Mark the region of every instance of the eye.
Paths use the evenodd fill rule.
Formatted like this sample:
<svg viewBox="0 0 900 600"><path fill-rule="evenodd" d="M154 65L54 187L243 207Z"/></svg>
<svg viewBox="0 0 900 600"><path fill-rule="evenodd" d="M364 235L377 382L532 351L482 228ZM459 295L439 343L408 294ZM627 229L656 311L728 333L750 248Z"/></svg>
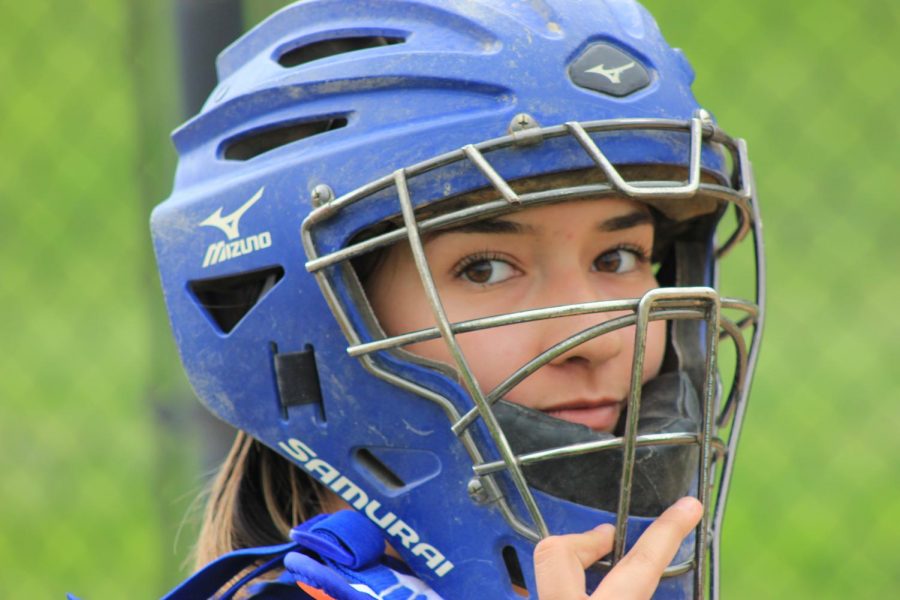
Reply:
<svg viewBox="0 0 900 600"><path fill-rule="evenodd" d="M475 257L470 261L464 263L457 271L457 276L467 281L480 285L491 285L503 282L511 278L517 274L518 270L505 260Z"/></svg>
<svg viewBox="0 0 900 600"><path fill-rule="evenodd" d="M595 271L607 273L626 273L635 270L639 264L646 261L646 254L640 251L626 248L617 248L603 253L595 259L592 266Z"/></svg>

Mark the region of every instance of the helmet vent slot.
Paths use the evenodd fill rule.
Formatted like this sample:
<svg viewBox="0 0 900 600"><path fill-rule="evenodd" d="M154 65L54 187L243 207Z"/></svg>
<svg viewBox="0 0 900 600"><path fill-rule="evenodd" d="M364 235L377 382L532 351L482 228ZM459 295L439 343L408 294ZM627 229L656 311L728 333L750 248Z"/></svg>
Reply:
<svg viewBox="0 0 900 600"><path fill-rule="evenodd" d="M355 452L355 458L361 466L387 488L393 490L399 490L406 486L406 483L391 469L371 452L368 449L362 448Z"/></svg>
<svg viewBox="0 0 900 600"><path fill-rule="evenodd" d="M512 546L506 545L502 551L502 558L507 570L510 581L513 586L513 590L519 595L524 597L528 596L524 574L516 550Z"/></svg>
<svg viewBox="0 0 900 600"><path fill-rule="evenodd" d="M272 353L274 370L278 392L281 415L283 420L287 421L289 417L289 408L293 406L313 405L315 409L315 417L318 423L325 423L326 419L314 348L307 343L303 350L295 352L279 353L277 344L271 343L270 348Z"/></svg>
<svg viewBox="0 0 900 600"><path fill-rule="evenodd" d="M280 55L277 62L282 66L288 68L294 67L333 56L368 49L397 44L406 42L405 38L399 37L376 35L378 36L359 36L336 38L329 39L299 46Z"/></svg>
<svg viewBox="0 0 900 600"><path fill-rule="evenodd" d="M280 147L300 140L345 127L349 121L345 116L337 116L289 124L251 132L225 142L224 158L230 160L245 161Z"/></svg>
<svg viewBox="0 0 900 600"><path fill-rule="evenodd" d="M200 306L208 316L223 333L230 333L237 325L281 279L285 270L279 266L226 277L191 281L189 285L190 289Z"/></svg>

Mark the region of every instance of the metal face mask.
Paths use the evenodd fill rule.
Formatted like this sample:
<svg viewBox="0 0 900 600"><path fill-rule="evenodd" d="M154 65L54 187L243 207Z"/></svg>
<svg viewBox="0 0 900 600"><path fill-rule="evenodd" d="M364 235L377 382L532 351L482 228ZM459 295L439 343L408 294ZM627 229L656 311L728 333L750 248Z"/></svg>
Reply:
<svg viewBox="0 0 900 600"><path fill-rule="evenodd" d="M650 520L683 495L695 494L708 509L703 520L665 576L693 580L679 585L699 596L708 584L716 594L716 546L734 451L761 327L761 288L752 301L721 297L714 287L718 261L751 232L757 271L762 272L761 239L745 145L719 131L701 110L689 122L618 120L522 129L506 137L470 145L398 171L336 199L330 196L304 221L302 232L308 263L348 340L348 355L358 357L372 374L437 404L472 461L472 477L466 484L473 503L498 508L514 531L532 541L551 534L578 530L568 519L549 524L570 509L581 517L587 508L597 510L597 519L616 522L614 554L596 568L595 579L619 560ZM595 201L619 197L644 201L662 216L658 238L670 255L658 257L677 271L674 286L652 289L639 297L545 307L454 322L449 319L425 251L423 237L538 206L589 198ZM630 389L621 423L614 432L603 434L503 399L529 376L577 346L624 328L635 330ZM495 388L482 390L458 339L465 334L494 328L501 337L506 326L603 312L619 314L565 338L519 366ZM357 269L366 256L402 242L408 243L434 319L433 326L388 336L366 299ZM671 131L689 138L686 181L627 181L601 150L597 140L625 131L646 135ZM577 145L594 164L594 171L550 178L570 185L518 192L518 185L499 174L522 149L541 144ZM648 328L653 321L669 321L669 366L650 381L642 383ZM328 248L329 227L352 231L353 211L383 213L393 203L400 215L383 221L340 247ZM704 143L724 149L735 168L726 184L701 182L701 151ZM447 180L478 179L491 187L477 191L478 202L449 199L431 203L427 192ZM440 371L460 383L464 397L443 394L397 366L405 362ZM440 337L453 361L452 370L397 350ZM725 392L717 363L720 338L732 342L737 363L729 389ZM710 236L727 208L734 210L734 227L718 247L710 247ZM416 201L413 189L427 196ZM350 316L361 309L361 321Z"/></svg>
<svg viewBox="0 0 900 600"><path fill-rule="evenodd" d="M444 598L518 598L535 592L532 548L543 535L586 531L602 522L615 523L617 534L613 555L588 572L593 587L663 509L684 493L699 496L708 511L703 523L683 544L654 597L685 598L718 594L718 546L726 495L761 333L764 277L761 228L745 144L723 133L690 93L693 72L682 54L666 43L648 12L629 0L572 0L535 3L417 0L370 3L306 0L278 12L223 52L218 61L219 85L200 113L173 135L180 158L172 196L153 211L153 239L169 315L183 364L198 397L213 413L281 454L379 526L410 568ZM612 201L636 202L655 218L653 258L658 285L626 297L582 298L512 310L484 311L470 319L450 319L426 249L430 236L572 204ZM596 431L508 401L560 358L615 336L626 336L633 350L620 421L610 430ZM430 322L413 330L385 333L360 278L397 243L409 248ZM556 327L567 333L515 365L501 382L480 388L465 336L502 336L511 328ZM658 376L642 379L648 343L659 326L667 330ZM417 344L438 344L445 360L428 360L415 352ZM572 321L587 323L569 334Z"/></svg>

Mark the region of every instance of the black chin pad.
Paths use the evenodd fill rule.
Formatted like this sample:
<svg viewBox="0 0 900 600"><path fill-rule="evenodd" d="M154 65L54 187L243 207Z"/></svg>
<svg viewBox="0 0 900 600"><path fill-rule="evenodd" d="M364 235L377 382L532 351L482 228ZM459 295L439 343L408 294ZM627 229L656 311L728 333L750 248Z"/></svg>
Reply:
<svg viewBox="0 0 900 600"><path fill-rule="evenodd" d="M622 464L622 452L619 448L582 455L548 460L524 467L523 471L529 484L546 493L580 504L611 512L617 511ZM692 445L637 447L629 514L637 516L655 517L679 498L690 493L697 474L698 446ZM579 443L614 439L615 435L594 431L583 425L568 422L507 401L499 401L494 406L494 412L515 454L520 455ZM645 384L642 391L638 435L660 433L699 432L701 419L698 396L687 375L681 371L661 375Z"/></svg>

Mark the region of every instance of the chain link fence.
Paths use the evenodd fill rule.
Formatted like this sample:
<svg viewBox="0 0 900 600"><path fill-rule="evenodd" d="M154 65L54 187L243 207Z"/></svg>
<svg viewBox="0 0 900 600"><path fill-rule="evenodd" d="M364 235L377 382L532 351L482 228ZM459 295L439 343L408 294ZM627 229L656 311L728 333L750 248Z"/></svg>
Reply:
<svg viewBox="0 0 900 600"><path fill-rule="evenodd" d="M181 578L197 522L191 507L206 480L202 429L175 358L161 304L146 226L151 205L168 194L174 159L166 134L179 122L179 90L173 2L99 0L89 3L0 1L0 281L0 465L4 478L0 499L0 597L63 597L68 590L89 598L154 597ZM900 586L900 435L900 378L896 373L900 316L894 306L900 287L900 243L898 77L900 4L883 0L817 2L645 0L672 44L683 48L697 70L696 94L728 131L747 138L758 179L769 254L769 319L761 362L740 451L724 537L723 594L724 598L887 598ZM252 23L284 2L255 0L244 7L245 22Z"/></svg>

